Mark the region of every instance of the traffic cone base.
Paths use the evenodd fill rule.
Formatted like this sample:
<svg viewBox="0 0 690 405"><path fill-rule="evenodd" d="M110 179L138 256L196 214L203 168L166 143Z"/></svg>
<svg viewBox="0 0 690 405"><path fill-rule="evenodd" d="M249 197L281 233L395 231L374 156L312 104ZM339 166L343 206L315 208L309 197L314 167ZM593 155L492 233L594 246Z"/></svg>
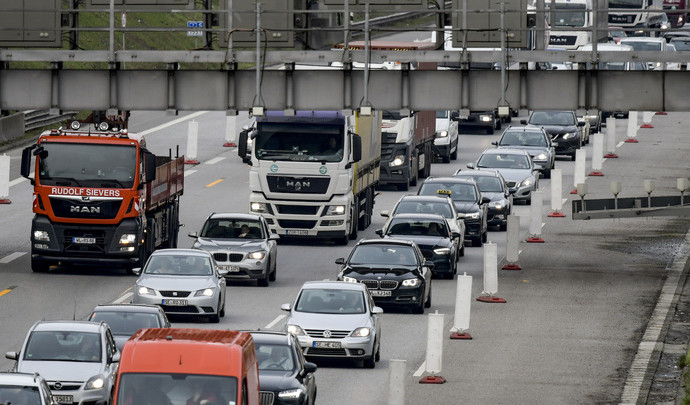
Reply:
<svg viewBox="0 0 690 405"><path fill-rule="evenodd" d="M542 238L538 237L530 237L525 240L525 241L529 243L544 243L544 241Z"/></svg>
<svg viewBox="0 0 690 405"><path fill-rule="evenodd" d="M653 125L649 124L644 124L640 126L640 128L644 128L649 129L654 128Z"/></svg>
<svg viewBox="0 0 690 405"><path fill-rule="evenodd" d="M11 204L11 201L8 199L0 199L0 204Z"/></svg>
<svg viewBox="0 0 690 405"><path fill-rule="evenodd" d="M667 112L663 111L659 111L654 114L656 115L667 115Z"/></svg>
<svg viewBox="0 0 690 405"><path fill-rule="evenodd" d="M589 176L604 176L604 173L600 171L593 171L589 173Z"/></svg>
<svg viewBox="0 0 690 405"><path fill-rule="evenodd" d="M604 158L619 158L617 157L619 156L614 153L609 153L605 155L604 154Z"/></svg>
<svg viewBox="0 0 690 405"><path fill-rule="evenodd" d="M521 270L521 268L519 264L515 263L510 263L512 264L507 264L502 267L502 270Z"/></svg>
<svg viewBox="0 0 690 405"><path fill-rule="evenodd" d="M477 301L489 303L504 303L508 302L505 299L497 297L491 296L481 296L475 299L477 300Z"/></svg>
<svg viewBox="0 0 690 405"><path fill-rule="evenodd" d="M627 143L638 143L638 140L637 140L633 138L629 138L624 141Z"/></svg>
<svg viewBox="0 0 690 405"><path fill-rule="evenodd" d="M426 377L422 377L419 381L420 384L442 384L446 382L445 378L441 376L424 376Z"/></svg>
<svg viewBox="0 0 690 405"><path fill-rule="evenodd" d="M238 145L234 142L227 142L223 144L223 147L235 147Z"/></svg>
<svg viewBox="0 0 690 405"><path fill-rule="evenodd" d="M550 217L563 218L566 216L561 212L557 211L550 213L546 216Z"/></svg>
<svg viewBox="0 0 690 405"><path fill-rule="evenodd" d="M454 332L450 334L450 339L470 340L472 339L472 338L469 333L464 332Z"/></svg>
<svg viewBox="0 0 690 405"><path fill-rule="evenodd" d="M193 165L197 165L201 163L197 160L186 160L185 159L184 164Z"/></svg>
<svg viewBox="0 0 690 405"><path fill-rule="evenodd" d="M577 189L573 189L570 193L571 194L577 194Z"/></svg>

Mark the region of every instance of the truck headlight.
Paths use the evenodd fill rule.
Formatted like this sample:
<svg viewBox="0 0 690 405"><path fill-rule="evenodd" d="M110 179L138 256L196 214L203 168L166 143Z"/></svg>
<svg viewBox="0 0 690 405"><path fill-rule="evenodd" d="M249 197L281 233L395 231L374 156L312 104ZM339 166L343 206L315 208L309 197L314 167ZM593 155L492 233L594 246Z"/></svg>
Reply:
<svg viewBox="0 0 690 405"><path fill-rule="evenodd" d="M44 241L48 242L50 241L50 237L47 231L37 230L35 231L34 232L34 240L39 241Z"/></svg>
<svg viewBox="0 0 690 405"><path fill-rule="evenodd" d="M437 133L437 137L440 138L444 138L448 136L448 132L449 131L445 130Z"/></svg>
<svg viewBox="0 0 690 405"><path fill-rule="evenodd" d="M248 256L250 259L255 260L261 260L265 258L266 254L266 252L264 251L254 251L256 252L251 252Z"/></svg>
<svg viewBox="0 0 690 405"><path fill-rule="evenodd" d="M390 162L390 166L393 167L397 167L403 165L405 162L405 155L398 155Z"/></svg>
<svg viewBox="0 0 690 405"><path fill-rule="evenodd" d="M103 388L105 383L105 380L102 376L98 375L90 378L87 382L85 386L85 390L99 389Z"/></svg>
<svg viewBox="0 0 690 405"><path fill-rule="evenodd" d="M196 290L195 296L201 296L212 297L214 294L214 290L210 288L204 288L206 289L201 289L197 291Z"/></svg>
<svg viewBox="0 0 690 405"><path fill-rule="evenodd" d="M327 207L326 215L342 215L345 213L346 207L343 205L332 205Z"/></svg>
<svg viewBox="0 0 690 405"><path fill-rule="evenodd" d="M358 283L359 281L355 278L347 276L342 276L342 281L352 283Z"/></svg>
<svg viewBox="0 0 690 405"><path fill-rule="evenodd" d="M266 203L255 202L251 202L253 203L250 203L250 208L252 212L266 212L267 208L266 207Z"/></svg>
<svg viewBox="0 0 690 405"><path fill-rule="evenodd" d="M287 332L293 335L297 336L301 335L305 335L305 333L301 327L298 325L291 324L287 325Z"/></svg>
<svg viewBox="0 0 690 405"><path fill-rule="evenodd" d="M402 281L402 286L407 287L415 287L421 284L421 280L418 278L412 278L410 279L406 279Z"/></svg>
<svg viewBox="0 0 690 405"><path fill-rule="evenodd" d="M545 160L547 159L547 155L544 153L540 153L533 158L536 160Z"/></svg>
<svg viewBox="0 0 690 405"><path fill-rule="evenodd" d="M123 234L120 239L119 242L120 245L124 245L131 244L136 242L136 235L134 234Z"/></svg>
<svg viewBox="0 0 690 405"><path fill-rule="evenodd" d="M367 327L361 327L356 329L352 332L351 336L356 337L366 337L370 336L371 332L371 330Z"/></svg>

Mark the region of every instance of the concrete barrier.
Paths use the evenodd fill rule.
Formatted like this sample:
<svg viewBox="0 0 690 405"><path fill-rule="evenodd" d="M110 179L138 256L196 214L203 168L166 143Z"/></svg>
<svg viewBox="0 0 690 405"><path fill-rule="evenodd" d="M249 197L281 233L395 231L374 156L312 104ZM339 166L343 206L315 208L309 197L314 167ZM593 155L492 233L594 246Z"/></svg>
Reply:
<svg viewBox="0 0 690 405"><path fill-rule="evenodd" d="M24 135L25 131L25 120L24 113L20 112L21 113L16 113L9 116L3 117L0 118L0 143L5 142L11 141Z"/></svg>

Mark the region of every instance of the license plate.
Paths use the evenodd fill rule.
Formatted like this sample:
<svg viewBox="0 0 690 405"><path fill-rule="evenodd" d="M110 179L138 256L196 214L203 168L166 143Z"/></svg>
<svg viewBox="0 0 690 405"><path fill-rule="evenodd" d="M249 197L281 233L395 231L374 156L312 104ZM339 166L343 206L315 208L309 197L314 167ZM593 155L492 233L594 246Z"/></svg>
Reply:
<svg viewBox="0 0 690 405"><path fill-rule="evenodd" d="M226 266L220 266L218 267L222 270L225 270L229 272L238 272L240 271L240 267L235 265L230 265Z"/></svg>
<svg viewBox="0 0 690 405"><path fill-rule="evenodd" d="M179 299L172 299L168 300L162 300L162 305L173 306L186 306L187 304L187 300Z"/></svg>
<svg viewBox="0 0 690 405"><path fill-rule="evenodd" d="M73 396L69 395L53 395L53 400L58 403L65 404L71 404L73 401Z"/></svg>
<svg viewBox="0 0 690 405"><path fill-rule="evenodd" d="M95 244L96 242L96 238L86 237L73 237L73 243L80 244Z"/></svg>
<svg viewBox="0 0 690 405"><path fill-rule="evenodd" d="M391 296L392 292L393 291L387 290L370 290L370 293L372 297L387 297Z"/></svg>
<svg viewBox="0 0 690 405"><path fill-rule="evenodd" d="M308 235L308 231L306 230L286 230L286 235L302 235L304 236Z"/></svg>
<svg viewBox="0 0 690 405"><path fill-rule="evenodd" d="M323 348L340 349L341 347L341 342L318 341L314 341L312 346L315 348Z"/></svg>

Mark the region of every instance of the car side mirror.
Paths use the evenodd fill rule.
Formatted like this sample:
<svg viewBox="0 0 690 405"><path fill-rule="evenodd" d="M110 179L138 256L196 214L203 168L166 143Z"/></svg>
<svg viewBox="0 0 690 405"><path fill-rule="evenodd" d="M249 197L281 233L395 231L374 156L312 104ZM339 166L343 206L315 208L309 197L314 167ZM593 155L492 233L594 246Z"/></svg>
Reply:
<svg viewBox="0 0 690 405"><path fill-rule="evenodd" d="M582 127L586 125L586 122L582 121L578 121L578 126Z"/></svg>
<svg viewBox="0 0 690 405"><path fill-rule="evenodd" d="M383 230L381 229L377 229L375 232L375 234L380 235L378 236L383 237Z"/></svg>
<svg viewBox="0 0 690 405"><path fill-rule="evenodd" d="M385 210L386 211L381 211L380 214L382 217L389 217L390 213L389 211Z"/></svg>
<svg viewBox="0 0 690 405"><path fill-rule="evenodd" d="M199 237L197 232L190 232L188 235L188 236L193 238L197 238Z"/></svg>
<svg viewBox="0 0 690 405"><path fill-rule="evenodd" d="M491 199L488 197L482 197L481 200L481 204L486 204L491 202Z"/></svg>
<svg viewBox="0 0 690 405"><path fill-rule="evenodd" d="M142 272L142 268L133 268L132 271L133 274L139 276Z"/></svg>
<svg viewBox="0 0 690 405"><path fill-rule="evenodd" d="M429 268L429 269L433 269L435 265L433 261L425 260L423 264L423 266Z"/></svg>
<svg viewBox="0 0 690 405"><path fill-rule="evenodd" d="M473 169L475 168L475 164L473 163L467 163L466 166L468 168Z"/></svg>
<svg viewBox="0 0 690 405"><path fill-rule="evenodd" d="M346 264L345 263L345 259L341 257L342 258L338 258L335 260L335 264L342 265Z"/></svg>
<svg viewBox="0 0 690 405"><path fill-rule="evenodd" d="M509 193L510 194L514 194L517 190L517 188L513 187L512 187L508 189Z"/></svg>
<svg viewBox="0 0 690 405"><path fill-rule="evenodd" d="M11 352L6 352L5 356L7 359L14 360L18 360L19 354L18 352L10 351Z"/></svg>
<svg viewBox="0 0 690 405"><path fill-rule="evenodd" d="M451 232L451 237L452 239L456 239L461 237L460 233L456 232ZM431 262L432 264L434 263L432 262Z"/></svg>
<svg viewBox="0 0 690 405"><path fill-rule="evenodd" d="M281 310L286 311L291 311L291 304L287 303L285 303L280 306Z"/></svg>
<svg viewBox="0 0 690 405"><path fill-rule="evenodd" d="M498 141L492 141L491 144L497 146L498 146Z"/></svg>
<svg viewBox="0 0 690 405"><path fill-rule="evenodd" d="M270 240L274 240L276 241L280 240L280 236L277 234L270 234L268 239Z"/></svg>
<svg viewBox="0 0 690 405"><path fill-rule="evenodd" d="M545 168L541 165L537 165L539 164L535 165L535 170L542 170Z"/></svg>
<svg viewBox="0 0 690 405"><path fill-rule="evenodd" d="M120 361L121 355L119 351L118 350L111 358L111 362L114 363L118 363Z"/></svg>
<svg viewBox="0 0 690 405"><path fill-rule="evenodd" d="M315 363L311 362L306 362L303 364L304 372L305 374L312 373L316 372L317 368L317 366Z"/></svg>
<svg viewBox="0 0 690 405"><path fill-rule="evenodd" d="M384 312L382 308L377 306L374 306L371 311L372 314L380 314L384 313Z"/></svg>
<svg viewBox="0 0 690 405"><path fill-rule="evenodd" d="M527 124L527 120L523 119L521 119L520 122L521 124L525 125Z"/></svg>

